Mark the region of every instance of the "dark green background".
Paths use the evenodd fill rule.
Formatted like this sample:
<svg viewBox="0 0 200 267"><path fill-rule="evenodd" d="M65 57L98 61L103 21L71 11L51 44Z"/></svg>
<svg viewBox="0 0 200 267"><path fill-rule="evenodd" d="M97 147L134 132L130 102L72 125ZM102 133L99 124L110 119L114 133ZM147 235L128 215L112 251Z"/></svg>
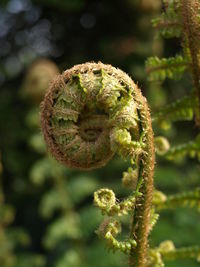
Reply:
<svg viewBox="0 0 200 267"><path fill-rule="evenodd" d="M71 170L63 167L33 147L31 141L32 136L40 130L30 126L31 122L27 120L27 115L34 107L30 100L21 98L22 86L27 67L37 58L49 58L57 64L61 72L75 64L91 61L100 61L111 64L122 69L131 75L141 88L143 93L147 97L152 113L168 103L182 96L190 90L192 85L191 78L187 73L180 81L166 81L163 85L148 83L145 68L145 61L147 57L155 55L160 56L173 56L181 50L180 40L174 39L165 41L157 37L151 25L151 19L161 13L162 7L159 1L110 0L97 1L75 0L42 0L38 1L24 0L3 0L0 7L0 147L3 170L1 176L4 200L1 204L0 225L0 267L46 266L51 267L110 267L127 266L128 260L119 252L114 254L105 249L104 243L100 241L94 232L103 218L98 210L93 205L93 192L102 187L108 187L114 189L119 198L129 194L128 190L124 189L119 180L129 164L116 157L104 168L90 172L83 172ZM159 221L150 238L151 245L156 246L164 240L172 239L177 247L199 244L200 229L199 216L196 210L181 209L162 212ZM199 166L196 160L186 159L182 162L178 163L169 162L157 157L155 176L155 187L169 194L195 188L199 183ZM175 124L167 131L160 130L154 125L155 135L162 135L167 136L172 144L177 144L186 142L194 137L198 131L192 122L180 122ZM194 261L167 262L166 266L187 266L194 267L199 265ZM124 218L123 238L128 236L128 218ZM5 233L6 239L2 238L1 230ZM9 218L5 219L6 213ZM14 260L10 263L12 256Z"/></svg>

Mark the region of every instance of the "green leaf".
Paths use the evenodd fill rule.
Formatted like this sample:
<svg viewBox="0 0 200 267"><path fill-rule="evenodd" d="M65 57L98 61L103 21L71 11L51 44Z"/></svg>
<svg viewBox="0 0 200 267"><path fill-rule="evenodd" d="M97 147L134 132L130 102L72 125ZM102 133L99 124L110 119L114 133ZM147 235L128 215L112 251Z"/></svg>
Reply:
<svg viewBox="0 0 200 267"><path fill-rule="evenodd" d="M153 119L155 121L160 123L163 121L174 121L172 122L179 121L189 121L193 120L194 114L195 109L198 107L198 98L193 95L189 95L191 96L186 96L170 104L163 108L158 112L154 114Z"/></svg>
<svg viewBox="0 0 200 267"><path fill-rule="evenodd" d="M92 206L85 206L80 212L80 216L82 233L84 237L84 238L88 238L90 235L94 234L95 231L98 227L102 219L102 217L101 213L96 207Z"/></svg>
<svg viewBox="0 0 200 267"><path fill-rule="evenodd" d="M99 183L97 179L95 177L83 174L80 174L69 181L68 186L70 197L74 203L78 203L82 201L85 198L89 196L92 196L93 198L93 192L99 187Z"/></svg>
<svg viewBox="0 0 200 267"><path fill-rule="evenodd" d="M43 158L35 163L32 168L30 172L30 178L32 182L38 185L42 184L45 180L46 179L50 177L57 177L61 175L63 175L64 169L65 168L53 159L51 158Z"/></svg>
<svg viewBox="0 0 200 267"><path fill-rule="evenodd" d="M73 267L78 267L76 266L80 267L84 265L82 265L82 260L80 256L77 251L73 250L69 250L57 261L56 266L57 267L64 267L68 266Z"/></svg>
<svg viewBox="0 0 200 267"><path fill-rule="evenodd" d="M175 146L168 150L168 152L164 155L165 157L166 158L170 160L177 160L175 161L181 160L186 156L193 158L197 157L200 162L200 134L195 138L196 139L187 143Z"/></svg>
<svg viewBox="0 0 200 267"><path fill-rule="evenodd" d="M58 210L62 209L63 205L65 205L65 208L70 208L71 206L69 202L68 200L67 202L68 196L66 191L66 196L64 200L63 197L58 190L53 189L49 191L42 197L42 198L40 206L40 212L43 217L48 218L52 217L55 211Z"/></svg>
<svg viewBox="0 0 200 267"><path fill-rule="evenodd" d="M46 145L45 145L43 137L41 132L36 132L38 133L33 134L28 141L29 144L32 149L38 153L43 154L47 153L46 152Z"/></svg>
<svg viewBox="0 0 200 267"><path fill-rule="evenodd" d="M154 197L153 203L155 206L156 210L171 209L183 207L188 207L192 208L194 207L198 209L199 212L200 208L200 188L195 188L197 189L187 192L183 192L176 194L168 196L163 197L159 199Z"/></svg>
<svg viewBox="0 0 200 267"><path fill-rule="evenodd" d="M180 6L179 2L177 1L167 1L169 2L164 4L167 6L165 13L164 11L159 17L158 17L152 20L152 24L154 28L156 28L161 36L165 38L180 37L182 33L182 28L181 19L178 10Z"/></svg>
<svg viewBox="0 0 200 267"><path fill-rule="evenodd" d="M160 59L157 57L151 57L147 59L146 64L146 71L148 75L148 80L151 81L163 81L167 78L177 80L181 78L189 63L189 59L180 55L176 55L178 56L168 58L164 58Z"/></svg>
<svg viewBox="0 0 200 267"><path fill-rule="evenodd" d="M81 231L79 226L79 222L80 223L78 214L71 212L68 213L68 214L58 219L51 224L47 230L46 234L44 238L43 242L46 248L51 249L55 248L57 244L61 241L65 239L77 239L81 237Z"/></svg>

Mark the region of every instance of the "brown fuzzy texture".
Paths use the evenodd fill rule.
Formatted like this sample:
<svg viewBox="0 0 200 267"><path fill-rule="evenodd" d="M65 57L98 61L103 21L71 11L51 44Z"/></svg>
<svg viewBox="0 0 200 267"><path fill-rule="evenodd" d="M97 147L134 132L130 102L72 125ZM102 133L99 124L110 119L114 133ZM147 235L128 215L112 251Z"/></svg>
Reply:
<svg viewBox="0 0 200 267"><path fill-rule="evenodd" d="M137 248L132 250L130 254L130 259L129 261L130 267L146 267L147 263L148 240L150 217L150 213L153 191L153 175L155 158L154 160L154 149L153 134L150 114L146 98L142 96L140 89L138 87L127 74L120 70L115 68L110 65L107 65L100 63L87 63L76 66L66 71L53 82L43 101L42 106L41 118L42 126L42 130L44 134L45 140L51 153L55 156L54 157L63 163L68 166L73 166L75 164L70 159L66 159L55 142L54 138L52 135L52 129L49 123L52 113L52 108L54 104L53 96L58 90L64 86L66 81L69 80L72 75L97 70L103 70L114 78L116 78L122 83L127 85L131 89L131 93L137 107L137 111L140 122L140 133L144 133L143 141L145 144L144 152L140 156L140 167L142 171L143 185L140 191L144 194L137 202L134 214L134 219L132 223L131 236L130 235L131 240L136 238L137 244ZM98 163L94 166L87 166L85 167L76 165L75 167L82 170L96 168L105 165L109 159L104 159L104 161ZM112 152L109 156L111 158L113 154Z"/></svg>
<svg viewBox="0 0 200 267"><path fill-rule="evenodd" d="M199 109L196 114L196 124L199 128L200 126L200 73L200 20L198 17L200 13L200 2L197 0L182 0L181 4L183 20L184 34L185 41L184 43L187 47L187 42L189 47L192 59L192 67L193 79L194 85L196 89L196 94L198 98L199 102Z"/></svg>
<svg viewBox="0 0 200 267"><path fill-rule="evenodd" d="M81 165L81 163L75 159L70 158L66 158L56 142L55 141L52 131L52 128L49 122L53 113L54 96L59 90L65 86L66 82L70 80L72 76L96 71L103 70L112 77L117 79L118 81L127 84L131 88L135 89L137 87L128 75L122 71L109 65L106 65L100 62L98 63L88 63L77 65L70 69L65 71L63 74L58 76L56 80L54 80L45 96L44 100L41 105L41 122L43 134L49 150L54 157L59 161L65 165L69 167L76 168L80 170L89 170L101 167L103 166L113 157L114 153L111 149L107 149L107 153L102 155L102 159L95 163L91 163L89 157L90 157L89 146L88 149L88 153L85 155L88 160L88 165ZM109 127L109 123L107 124L106 120L102 123L102 127L104 127L104 134L108 135L110 130ZM70 146L77 143L75 138L72 145L71 142ZM105 101L102 96L102 102L103 106ZM109 140L106 145L110 147ZM79 105L82 105L81 100ZM77 99L74 100L79 101L79 99ZM77 129L73 129L74 132Z"/></svg>
<svg viewBox="0 0 200 267"><path fill-rule="evenodd" d="M54 157L59 161L65 165L69 167L76 168L80 170L90 170L102 167L114 156L114 152L110 151L109 153L105 154L102 161L96 162L92 165L90 164L83 166L80 165L79 162L70 158L67 159L63 154L59 147L54 140L52 133L52 128L49 124L50 119L53 111L53 96L59 89L64 87L66 82L71 79L72 76L76 74L89 72L95 69L99 70L106 66L107 66L106 70L110 70L112 67L109 65L105 65L101 63L95 64L97 63L88 63L84 64L77 65L70 69L65 71L62 75L58 76L56 80L52 83L46 95L44 100L41 105L42 112L41 113L41 122L43 134L49 150ZM88 146L88 154L84 155L88 158L89 163L90 151ZM76 138L73 143L76 144ZM73 145L72 143L69 145ZM81 101L80 104L81 106Z"/></svg>
<svg viewBox="0 0 200 267"><path fill-rule="evenodd" d="M137 93L135 94L135 98L140 104L141 107L139 111L140 113L141 123L142 127L145 132L145 143L146 145L145 150L141 159L142 171L142 176L144 180L141 191L144 195L137 201L133 221L133 226L131 230L131 237L136 239L137 245L136 249L132 251L129 261L131 267L147 267L148 249L149 245L148 244L149 227L150 219L150 212L152 200L153 192L153 181L155 158L155 154L153 136L153 132L151 122L151 118L150 113L146 99L142 96L141 92L137 87Z"/></svg>

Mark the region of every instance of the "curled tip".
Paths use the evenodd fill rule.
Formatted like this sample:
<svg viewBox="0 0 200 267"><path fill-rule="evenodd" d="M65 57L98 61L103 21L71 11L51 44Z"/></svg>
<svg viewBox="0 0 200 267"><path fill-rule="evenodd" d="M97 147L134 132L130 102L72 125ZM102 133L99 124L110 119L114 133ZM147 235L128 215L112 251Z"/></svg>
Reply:
<svg viewBox="0 0 200 267"><path fill-rule="evenodd" d="M164 137L162 136L158 136L154 138L155 150L158 153L156 154L163 155L170 149L170 145L169 141Z"/></svg>
<svg viewBox="0 0 200 267"><path fill-rule="evenodd" d="M134 169L130 167L129 167L127 171L125 172L123 172L122 182L125 187L135 189L137 184L139 172L138 168Z"/></svg>
<svg viewBox="0 0 200 267"><path fill-rule="evenodd" d="M134 155L135 147L132 146L132 140L136 141L139 139L138 104L134 98L135 90L138 90L136 85L127 74L122 71L111 66L100 63L84 63L86 64L77 65L66 71L55 80L51 85L47 93L41 106L41 117L42 129L46 143L52 155L58 160L69 167L85 170L97 168L105 165L113 156L115 151L125 157ZM114 130L117 126L119 129L118 133ZM121 143L123 143L123 149L121 150Z"/></svg>
<svg viewBox="0 0 200 267"><path fill-rule="evenodd" d="M161 242L159 246L159 250L166 252L172 251L176 249L175 248L174 243L170 240L166 240L162 242Z"/></svg>
<svg viewBox="0 0 200 267"><path fill-rule="evenodd" d="M34 62L29 68L26 74L23 84L21 93L23 97L29 99L33 102L38 105L42 100L49 86L49 85L55 77L59 74L59 70L55 63L47 59L39 59Z"/></svg>
<svg viewBox="0 0 200 267"><path fill-rule="evenodd" d="M112 235L114 237L121 232L121 226L120 222L110 217L111 218L106 218L100 225L97 231L96 232L101 238L105 238L105 237L109 239Z"/></svg>
<svg viewBox="0 0 200 267"><path fill-rule="evenodd" d="M101 210L105 210L108 211L114 206L116 202L116 198L114 192L111 190L106 188L98 190L94 194L94 201L95 205L99 207Z"/></svg>

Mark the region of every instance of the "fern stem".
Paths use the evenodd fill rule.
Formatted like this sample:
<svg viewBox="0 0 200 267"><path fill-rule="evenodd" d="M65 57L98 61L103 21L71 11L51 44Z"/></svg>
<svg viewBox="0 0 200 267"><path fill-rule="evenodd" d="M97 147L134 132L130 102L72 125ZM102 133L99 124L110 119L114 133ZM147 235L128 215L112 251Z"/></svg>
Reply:
<svg viewBox="0 0 200 267"><path fill-rule="evenodd" d="M136 249L131 251L130 255L129 262L130 267L143 267L147 266L147 260L148 240L150 217L150 212L153 194L153 180L155 156L154 150L153 139L153 133L151 125L151 119L147 104L146 103L146 99L142 96L140 92L138 92L137 97L140 103L143 103L143 108L140 112L141 120L142 127L145 133L145 138L146 146L145 151L141 160L141 174L143 181L142 187L140 191L143 194L141 198L138 199L133 216L131 231L131 237L136 239L137 245Z"/></svg>
<svg viewBox="0 0 200 267"><path fill-rule="evenodd" d="M153 134L150 114L146 100L137 86L127 74L109 65L105 65L101 63L86 63L84 64L75 66L71 69L64 72L51 86L45 97L42 107L42 128L47 145L49 149L56 159L68 166L76 168L80 170L89 170L103 166L111 159L115 152L119 154L124 159L132 159L140 173L136 190L133 195L123 201L119 204L116 202L114 193L108 189L102 189L95 192L94 197L95 204L110 216L126 214L133 208L133 218L130 237L129 241L119 242L113 237L119 233L119 224L115 221L104 221L100 227L98 233L100 237L106 239L108 245L114 250L118 249L130 255L130 267L147 267L148 236L150 228L150 213L152 200L153 190L154 150Z"/></svg>
<svg viewBox="0 0 200 267"><path fill-rule="evenodd" d="M196 113L196 124L199 128L200 126L200 80L199 82L200 76L200 63L199 56L200 48L199 46L200 38L199 34L200 28L199 22L197 21L198 17L198 15L197 17L199 11L200 5L199 1L195 0L182 0L182 8L183 24L185 35L185 40L184 45L187 45L187 41L188 43L191 55L192 63L192 72L194 85L196 89L196 94L198 98L199 106L198 110Z"/></svg>

